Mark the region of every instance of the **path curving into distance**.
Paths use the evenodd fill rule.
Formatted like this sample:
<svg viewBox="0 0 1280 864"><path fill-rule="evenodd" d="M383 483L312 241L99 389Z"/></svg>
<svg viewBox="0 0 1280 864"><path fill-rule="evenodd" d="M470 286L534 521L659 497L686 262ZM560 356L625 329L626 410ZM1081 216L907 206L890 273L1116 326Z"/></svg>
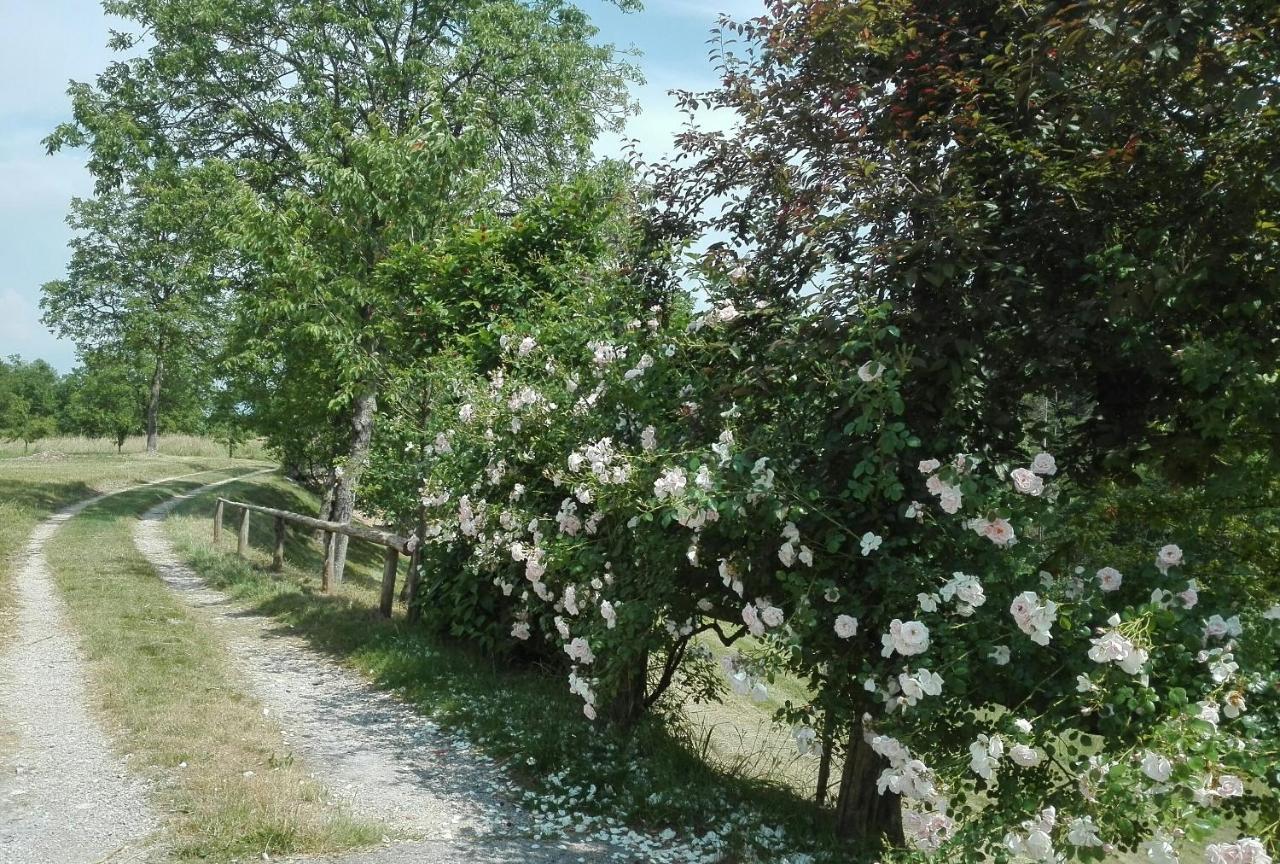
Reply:
<svg viewBox="0 0 1280 864"><path fill-rule="evenodd" d="M472 748L464 738L448 733L392 695L376 689L361 676L307 647L302 640L288 634L273 619L248 611L208 585L179 560L163 529L163 520L178 504L226 484L247 479L243 476L214 483L173 498L143 514L133 533L136 547L180 598L202 613L219 634L249 690L270 713L286 741L316 779L358 816L373 819L406 835L376 850L298 860L339 864L492 864L499 862L539 864L648 860L592 840L538 842L527 837L528 815L507 801L513 787L498 767Z"/></svg>
<svg viewBox="0 0 1280 864"><path fill-rule="evenodd" d="M0 757L0 864L91 864L141 861L148 853L148 838L161 823L149 806L147 784L127 769L127 758L116 753L89 706L88 678L85 663L54 582L45 551L61 526L85 509L109 497L210 472L197 472L140 484L83 500L55 513L37 526L20 554L13 579L17 602L15 634L0 650L0 720L7 738L15 739L13 750Z"/></svg>

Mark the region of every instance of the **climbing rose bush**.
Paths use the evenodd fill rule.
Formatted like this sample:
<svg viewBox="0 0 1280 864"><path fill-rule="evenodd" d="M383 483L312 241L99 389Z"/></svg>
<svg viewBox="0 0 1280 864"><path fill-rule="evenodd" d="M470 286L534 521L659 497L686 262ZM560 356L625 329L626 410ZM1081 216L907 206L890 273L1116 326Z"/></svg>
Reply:
<svg viewBox="0 0 1280 864"><path fill-rule="evenodd" d="M901 802L904 848L888 856L1015 861L1101 860L1121 849L1164 863L1230 825L1249 834L1207 846L1207 861L1267 861L1275 831L1277 643L1280 607L1258 604L1196 577L1196 552L1175 537L1115 537L1045 448L1029 447L1020 464L991 464L975 453L919 453L919 439L904 425L900 387L911 357L877 307L864 308L835 357L795 349L831 323L818 311L716 302L704 313L674 304L646 306L644 315L618 316L615 297L601 291L501 334L502 358L484 375L446 373L450 398L427 431L429 457L420 467L429 544L459 568L446 582L484 587L486 623L515 648L561 657L569 690L589 720L620 719L672 696L673 681L687 698L715 698L724 688L761 699L779 673L805 679L813 698L778 711L804 755L874 753L876 793ZM793 365L761 374L821 382L821 388L737 392L718 372L763 344L786 343ZM707 639L731 648L715 663Z"/></svg>

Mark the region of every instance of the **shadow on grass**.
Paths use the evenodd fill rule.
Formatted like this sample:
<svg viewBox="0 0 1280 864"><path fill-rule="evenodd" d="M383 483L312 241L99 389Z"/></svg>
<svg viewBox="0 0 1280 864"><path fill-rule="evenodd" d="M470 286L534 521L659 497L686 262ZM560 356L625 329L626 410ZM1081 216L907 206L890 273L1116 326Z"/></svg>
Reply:
<svg viewBox="0 0 1280 864"><path fill-rule="evenodd" d="M180 504L175 513L191 520L171 527L181 555L206 581L305 639L312 647L362 671L380 687L394 691L445 727L458 729L526 784L550 792L549 777L561 788L595 786L598 792L590 808L630 823L658 830L675 824L701 832L721 829L728 813L748 810L821 848L833 845L828 815L780 783L740 777L718 770L699 757L698 744L659 717L649 717L627 733L583 719L580 702L568 694L561 671L517 666L504 657L483 654L466 645L445 640L401 619L382 620L376 608L382 560L379 547L352 542L348 583L336 597L319 593L320 546L306 532L289 530L284 574L267 571L260 554L274 543L271 519L251 520L251 543L259 553L252 562L234 557L234 530L218 549L211 546L213 495ZM221 497L305 513L314 512L314 499L278 478L267 483L232 483L220 489Z"/></svg>
<svg viewBox="0 0 1280 864"><path fill-rule="evenodd" d="M84 481L35 481L25 478L0 478L0 502L47 513L51 512L69 504L92 496L96 492Z"/></svg>

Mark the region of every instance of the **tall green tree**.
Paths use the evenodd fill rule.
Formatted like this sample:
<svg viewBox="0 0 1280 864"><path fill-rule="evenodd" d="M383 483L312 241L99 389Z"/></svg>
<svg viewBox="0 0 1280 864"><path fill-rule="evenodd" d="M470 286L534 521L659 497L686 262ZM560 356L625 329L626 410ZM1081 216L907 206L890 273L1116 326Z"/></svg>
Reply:
<svg viewBox="0 0 1280 864"><path fill-rule="evenodd" d="M13 355L6 359L0 359L0 405L13 396L23 398L32 412L38 416L54 417L57 413L60 377L55 369L44 360L23 361L20 356Z"/></svg>
<svg viewBox="0 0 1280 864"><path fill-rule="evenodd" d="M896 410L920 439L901 451L899 476L911 478L917 454L970 453L996 464L1049 439L1066 473L1089 483L1110 475L1130 484L1151 471L1184 484L1214 470L1255 471L1246 463L1276 453L1280 362L1280 174L1274 148L1280 133L1280 24L1275 4L1242 0L1180 3L938 2L845 3L779 0L760 19L723 25L722 88L681 97L686 108L732 111L737 121L726 131L692 129L677 142L682 159L657 170L655 227L680 238L719 235L699 266L709 292L738 309L760 309L716 367L747 428L770 428L781 392L817 405L857 382L864 322L883 316L904 375ZM810 442L788 471L816 478L813 500L830 501L834 524L880 523L905 534L912 530L892 488L877 502L849 436L864 424L854 402L796 430ZM872 702L836 679L830 717L852 731L838 805L841 829L873 841L903 834L897 800L876 794L875 780L886 763L863 747L859 719ZM799 338L772 324L806 309L820 314L823 324ZM893 585L866 580L856 598L870 608L886 603ZM1043 562L1046 571L1087 553L1070 537ZM1225 510L1256 504L1239 498L1214 502ZM827 370L822 376L799 373L810 361Z"/></svg>
<svg viewBox="0 0 1280 864"><path fill-rule="evenodd" d="M1073 470L1124 472L1152 456L1192 475L1212 466L1241 434L1275 441L1280 289L1280 177L1273 145L1280 133L1280 24L1274 3L1244 0L1161 3L825 3L784 0L761 19L725 27L725 45L748 43L756 50L722 57L725 86L709 94L684 94L683 104L734 111L741 122L729 131L694 132L680 138L684 164L659 179L660 196L673 205L665 225L717 229L728 239L717 249L722 273L737 272L728 293L763 294L778 303L814 298L842 316L867 299L886 299L915 354L918 424L947 437L982 434L973 444L1009 453L1031 420L1050 435L1070 431L1072 446L1060 454ZM730 203L721 209L702 207L717 195Z"/></svg>
<svg viewBox="0 0 1280 864"><path fill-rule="evenodd" d="M62 413L68 431L92 437L106 437L114 442L119 453L129 436L141 433L146 427L147 396L150 370L120 352L101 350L83 356L81 365L67 375L63 382L64 402Z"/></svg>
<svg viewBox="0 0 1280 864"><path fill-rule="evenodd" d="M88 146L91 168L105 186L158 159L230 161L266 211L278 206L287 221L298 195L318 195L330 202L334 237L362 234L347 250L348 260L323 262L338 276L339 290L314 292L310 278L288 303L254 304L265 332L297 327L296 310L307 307L314 336L348 347L326 378L337 384L328 394L333 412L350 421L334 517L346 521L354 512L356 487L368 456L381 377L379 332L396 310L396 295L369 289L371 277L390 248L388 241L407 230L389 219L421 201L422 183L410 177L403 195L378 172L401 163L384 145L410 147L423 140L431 153L457 152L445 137L473 147L465 163L447 157L455 170L434 187L433 215L465 203L473 169L483 167L492 188L513 199L586 162L596 133L619 123L627 109L626 84L632 73L609 46L594 44L595 30L582 10L563 0L323 0L200 0L109 0L103 7L133 23L139 36L118 38L121 51L147 44L143 54L113 65L92 84L72 85L75 121L54 131L48 147ZM265 248L253 242L253 265L278 298L292 290L276 267L295 255ZM376 187L380 198L371 203L366 192ZM323 188L340 177L341 187Z"/></svg>
<svg viewBox="0 0 1280 864"><path fill-rule="evenodd" d="M7 440L24 442L24 453L33 442L57 432L58 397L60 382L59 375L46 361L40 360L25 362L16 354L5 360L0 358L0 434Z"/></svg>
<svg viewBox="0 0 1280 864"><path fill-rule="evenodd" d="M157 453L162 401L168 375L180 364L200 365L220 339L224 284L218 273L219 247L215 239L217 197L205 178L189 172L168 171L134 176L127 187L104 191L93 199L75 199L68 222L76 233L71 242L72 254L66 278L43 285L43 322L88 353L108 351L150 365L145 389L147 452Z"/></svg>

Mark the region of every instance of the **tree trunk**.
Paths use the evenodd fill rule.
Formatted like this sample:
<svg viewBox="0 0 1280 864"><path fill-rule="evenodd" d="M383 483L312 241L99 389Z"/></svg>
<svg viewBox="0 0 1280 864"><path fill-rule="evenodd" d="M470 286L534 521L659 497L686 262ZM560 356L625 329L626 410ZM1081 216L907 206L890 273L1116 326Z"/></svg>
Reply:
<svg viewBox="0 0 1280 864"><path fill-rule="evenodd" d="M163 353L158 351L149 390L146 412L146 432L147 438L146 451L150 456L158 453L158 419L160 398L164 368Z"/></svg>
<svg viewBox="0 0 1280 864"><path fill-rule="evenodd" d="M334 521L333 514L334 493L336 485L336 480L331 476L327 482L325 488L317 518L323 521ZM323 541L325 538L325 532L318 529L314 533L314 538L318 541Z"/></svg>
<svg viewBox="0 0 1280 864"><path fill-rule="evenodd" d="M830 720L824 720L821 741L822 750L820 757L818 774L816 782L815 797L815 803L820 809L826 802L827 794L830 781L830 772L833 750L833 739Z"/></svg>
<svg viewBox="0 0 1280 864"><path fill-rule="evenodd" d="M865 850L875 851L887 846L902 846L904 842L900 796L890 792L880 794L877 788L877 781L882 771L889 766L887 761L873 751L865 739L862 724L857 722L852 731L840 782L839 795L836 807L836 832L843 838L856 840Z"/></svg>
<svg viewBox="0 0 1280 864"><path fill-rule="evenodd" d="M355 399L347 457L342 476L338 478L335 488L333 522L349 523L354 515L356 487L368 461L377 403L375 385L369 381L365 388ZM343 580L348 538L344 535L337 535L334 559L334 580L340 584Z"/></svg>
<svg viewBox="0 0 1280 864"><path fill-rule="evenodd" d="M618 691L607 707L607 716L610 722L624 729L631 727L642 717L646 709L646 698L649 654L646 649L639 657L632 661L619 685Z"/></svg>

